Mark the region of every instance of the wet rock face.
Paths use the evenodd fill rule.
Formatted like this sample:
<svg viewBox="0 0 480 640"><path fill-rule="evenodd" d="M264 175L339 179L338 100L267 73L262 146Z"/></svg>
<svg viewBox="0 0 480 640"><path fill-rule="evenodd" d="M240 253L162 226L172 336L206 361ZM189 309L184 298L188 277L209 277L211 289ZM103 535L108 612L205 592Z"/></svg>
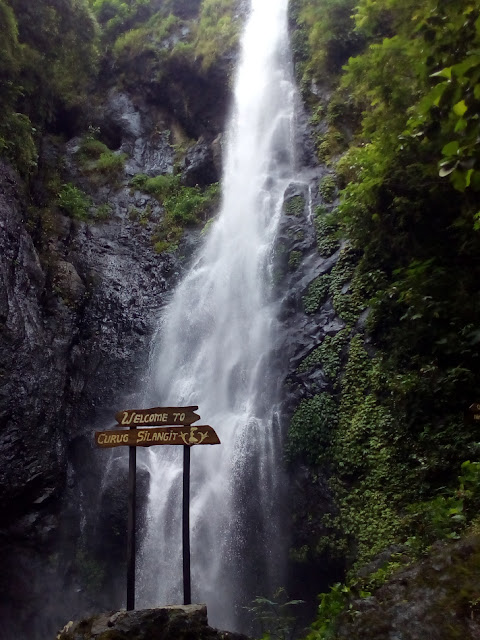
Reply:
<svg viewBox="0 0 480 640"><path fill-rule="evenodd" d="M335 640L349 640L353 638L367 638L371 640L424 640L432 638L440 640L475 640L480 637L480 614L478 600L480 557L480 537L476 535L454 543L436 545L424 560L396 573L370 597L352 601L349 612L340 617L334 636Z"/></svg>
<svg viewBox="0 0 480 640"><path fill-rule="evenodd" d="M128 187L131 176L140 173L152 176L172 173L179 159L175 143L191 148L181 167L183 185L206 185L218 180L219 134L226 108L225 84L213 91L206 90L196 106L197 114L179 112L173 102L185 103L173 85L163 94L136 96L112 89L101 107L93 107L83 119L92 123L92 134L112 149L127 155L125 173L113 184L103 181L92 182L81 173L76 156L81 140L74 137L63 147L46 139L42 142L39 175L33 180L31 193L8 165L0 164L0 461L0 552L4 557L0 587L1 612L6 640L24 636L44 639L65 611L86 611L91 605L120 606L124 596L122 583L124 536L113 523L122 523L126 474L123 452L98 451L93 445L93 430L112 427L115 411L142 402L151 339L169 291L176 283L198 241L198 233L187 232L176 257L154 252L152 237L165 212L157 199ZM108 219L87 223L66 217L49 200L50 195L42 182L43 169L61 166L61 181L71 182L86 192L97 205L107 203ZM35 219L27 220L31 197L40 208L48 205L52 208L50 229L38 233ZM178 80L191 101L215 79L204 79L199 87L186 76ZM139 478L143 496L148 496L148 476ZM193 143L187 138L201 135L205 136ZM107 564L111 548L114 567ZM139 495L140 518L144 506Z"/></svg>
<svg viewBox="0 0 480 640"><path fill-rule="evenodd" d="M117 149L121 152L127 154L126 171L127 175L132 176L138 173L154 176L173 172L175 152L169 141L169 129L172 125L172 117L166 110L144 102L140 99L135 100L126 93L111 91L105 106L97 117L97 121L101 136L110 148Z"/></svg>
<svg viewBox="0 0 480 640"><path fill-rule="evenodd" d="M183 606L170 606L159 608L134 611L121 611L109 613L83 620L79 622L69 622L57 636L57 640L154 640L209 640L247 640L246 636L234 633L220 631L208 626L206 605L187 605Z"/></svg>
<svg viewBox="0 0 480 640"><path fill-rule="evenodd" d="M91 596L83 591L82 581L96 579L95 573L106 572L106 565L95 564L109 542L95 531L99 521L99 510L106 507L99 490L110 453L93 448L93 430L112 426L114 413L125 405L126 396L138 389L146 372L150 340L168 289L175 283L182 264L171 256L159 256L152 248L150 228L131 221L121 192L115 196L112 219L92 226L57 215L47 251L40 255L25 225L28 202L17 175L3 164L0 168L0 439L0 507L1 511L0 550L4 558L0 583L1 616L6 640L18 637L42 638L64 612L86 609ZM109 487L126 485L126 474L121 454L103 485L108 494ZM103 583L107 600L115 602L111 585ZM38 624L42 628L37 637L32 629ZM112 584L119 583L112 569ZM149 494L146 482L143 494ZM122 548L122 534L117 544Z"/></svg>
<svg viewBox="0 0 480 640"><path fill-rule="evenodd" d="M183 162L182 180L185 185L191 187L198 185L201 186L206 186L219 180L219 173L217 169L217 163L215 162L214 149L201 138L192 148L188 150Z"/></svg>
<svg viewBox="0 0 480 640"><path fill-rule="evenodd" d="M0 200L0 360L1 364L0 391L0 505L4 527L16 523L26 537L32 529L41 539L45 533L36 516L61 490L64 483L66 467L65 454L65 440L61 434L65 421L62 404L62 396L67 376L65 357L73 327L69 313L62 313L58 324L45 314L43 296L46 277L31 239L23 225L24 212L18 177L5 165L0 165Z"/></svg>

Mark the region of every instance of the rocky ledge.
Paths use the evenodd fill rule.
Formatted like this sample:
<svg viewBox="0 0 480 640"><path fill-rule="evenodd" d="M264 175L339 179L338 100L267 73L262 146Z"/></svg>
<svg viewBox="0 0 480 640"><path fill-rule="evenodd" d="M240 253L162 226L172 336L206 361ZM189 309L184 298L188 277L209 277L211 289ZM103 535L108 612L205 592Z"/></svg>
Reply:
<svg viewBox="0 0 480 640"><path fill-rule="evenodd" d="M335 632L330 637L337 640L478 640L480 636L480 534L476 532L453 543L437 542L423 559L399 570L369 597L351 601L347 611L338 617ZM372 564L372 570L382 568Z"/></svg>
<svg viewBox="0 0 480 640"><path fill-rule="evenodd" d="M69 622L57 636L57 640L197 640L248 640L246 636L240 634L216 630L208 625L206 605L198 605L172 606L150 609L131 611L124 610L97 615L77 622Z"/></svg>

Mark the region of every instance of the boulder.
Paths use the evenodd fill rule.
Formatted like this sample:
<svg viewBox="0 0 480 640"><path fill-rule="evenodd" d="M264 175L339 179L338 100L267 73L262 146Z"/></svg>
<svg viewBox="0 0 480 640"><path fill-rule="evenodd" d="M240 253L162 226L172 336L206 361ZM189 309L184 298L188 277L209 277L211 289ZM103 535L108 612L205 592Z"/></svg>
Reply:
<svg viewBox="0 0 480 640"><path fill-rule="evenodd" d="M76 622L69 622L57 636L57 640L231 640L247 640L246 636L235 633L220 631L208 626L207 609L205 605L199 604L192 605L179 605L132 611L120 611L101 614Z"/></svg>

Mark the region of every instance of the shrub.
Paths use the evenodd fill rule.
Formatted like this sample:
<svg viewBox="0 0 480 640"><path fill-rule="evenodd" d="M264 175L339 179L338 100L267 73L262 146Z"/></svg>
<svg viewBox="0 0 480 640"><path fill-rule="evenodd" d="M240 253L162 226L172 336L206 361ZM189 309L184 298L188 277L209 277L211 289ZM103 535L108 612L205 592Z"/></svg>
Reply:
<svg viewBox="0 0 480 640"><path fill-rule="evenodd" d="M105 144L89 136L83 140L76 157L83 173L87 174L92 181L97 184L104 184L108 182L116 183L120 175L124 170L125 163L127 156L122 153L116 153L108 148Z"/></svg>
<svg viewBox="0 0 480 640"><path fill-rule="evenodd" d="M302 253L301 251L293 250L295 251L291 251L289 256L288 265L291 270L295 270L299 265L302 259Z"/></svg>
<svg viewBox="0 0 480 640"><path fill-rule="evenodd" d="M298 216L297 217L302 215L304 211L305 207L305 198L301 195L295 195L287 200L284 207L286 215Z"/></svg>
<svg viewBox="0 0 480 640"><path fill-rule="evenodd" d="M81 190L71 183L67 183L62 185L57 198L57 204L66 214L75 219L83 220L87 220L89 216L89 210L92 204L88 196Z"/></svg>
<svg viewBox="0 0 480 640"><path fill-rule="evenodd" d="M322 180L320 184L319 190L324 202L329 203L333 202L335 198L336 190L337 186L335 177L332 175L326 175Z"/></svg>
<svg viewBox="0 0 480 640"><path fill-rule="evenodd" d="M304 309L307 314L312 314L319 310L321 304L326 300L329 294L330 286L330 274L326 273L318 277L310 283L306 294L302 298Z"/></svg>
<svg viewBox="0 0 480 640"><path fill-rule="evenodd" d="M308 400L302 400L291 420L288 435L287 447L286 449L288 458L292 461L298 457L302 458L312 464L318 464L324 456L331 442L332 435L337 427L338 421L338 407L333 397L327 393L321 393Z"/></svg>

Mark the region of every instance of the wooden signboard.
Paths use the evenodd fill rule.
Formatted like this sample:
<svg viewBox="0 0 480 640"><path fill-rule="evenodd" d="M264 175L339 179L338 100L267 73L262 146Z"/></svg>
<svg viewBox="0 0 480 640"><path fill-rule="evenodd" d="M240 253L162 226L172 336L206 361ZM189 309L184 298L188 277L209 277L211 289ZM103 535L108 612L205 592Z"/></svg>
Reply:
<svg viewBox="0 0 480 640"><path fill-rule="evenodd" d="M194 412L199 406L190 406L186 407L160 407L148 409L119 411L114 417L120 425L127 427L150 426L175 425L189 425L200 419L200 416Z"/></svg>
<svg viewBox="0 0 480 640"><path fill-rule="evenodd" d="M202 426L176 427L168 427L121 430L112 430L97 432L95 434L95 441L98 446L104 448L108 448L122 446L139 446L148 447L154 445L184 445L191 446L195 445L220 444L220 441L216 433L210 425L203 425Z"/></svg>
<svg viewBox="0 0 480 640"><path fill-rule="evenodd" d="M183 504L182 527L184 605L191 604L190 539L189 509L190 495L190 448L195 445L220 444L220 440L212 427L208 425L190 426L201 417L195 413L199 406L189 406L187 407L159 407L148 409L120 411L114 416L119 426L129 429L114 429L95 433L95 443L102 448L109 448L121 446L129 446L128 514L127 537L127 610L133 610L135 606L135 560L136 502L136 446L146 447L158 445L183 445Z"/></svg>
<svg viewBox="0 0 480 640"><path fill-rule="evenodd" d="M467 421L470 422L479 423L480 425L480 403L472 403L469 407L465 415Z"/></svg>

